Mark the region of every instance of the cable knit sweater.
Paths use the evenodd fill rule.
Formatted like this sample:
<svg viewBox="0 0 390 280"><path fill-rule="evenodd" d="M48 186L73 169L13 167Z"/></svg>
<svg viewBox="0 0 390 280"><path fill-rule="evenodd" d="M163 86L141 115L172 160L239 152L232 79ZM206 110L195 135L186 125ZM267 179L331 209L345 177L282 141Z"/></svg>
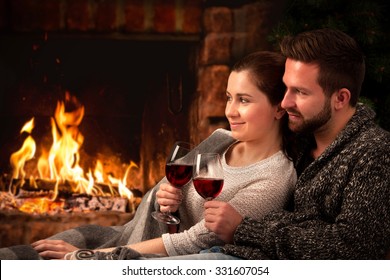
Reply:
<svg viewBox="0 0 390 280"><path fill-rule="evenodd" d="M323 154L309 165L299 177L294 195L295 208L293 212L274 212L257 221L246 217L237 229L234 238L234 245L226 245L224 249L225 253L238 256L247 259L383 259L390 246L390 133L379 128L374 121L375 112L362 105L358 105L356 112L347 125L334 142L325 150ZM302 156L300 161L305 160Z"/></svg>
<svg viewBox="0 0 390 280"><path fill-rule="evenodd" d="M222 160L224 172L224 185L221 193L215 200L227 201L243 216L259 219L272 210L279 210L286 206L287 202L291 197L296 180L296 173L292 161L288 159L281 150L272 156L263 160L248 166L242 167L231 167L226 162L224 152ZM181 233L173 234L166 234L162 235L164 245L169 256L197 253L201 250L216 245L222 245L222 241L220 241L214 233L204 234L209 232L204 226L203 211L204 199L195 191L192 182L183 189L184 200L179 210L181 220L180 229ZM229 131L219 129L218 133L224 133L227 137L231 137Z"/></svg>

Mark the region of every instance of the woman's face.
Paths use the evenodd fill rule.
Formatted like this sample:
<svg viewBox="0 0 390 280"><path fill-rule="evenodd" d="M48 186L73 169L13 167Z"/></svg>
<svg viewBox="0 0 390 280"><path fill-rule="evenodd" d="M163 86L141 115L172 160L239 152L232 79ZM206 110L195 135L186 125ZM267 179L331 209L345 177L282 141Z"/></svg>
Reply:
<svg viewBox="0 0 390 280"><path fill-rule="evenodd" d="M274 127L280 123L276 121L281 118L283 114L278 110L278 106L272 106L266 95L256 87L254 80L251 77L250 72L245 70L245 71L236 72L232 71L228 79L227 92L226 90L227 100L225 114L229 122L233 137L241 141L257 141L263 139L265 135L271 131Z"/></svg>

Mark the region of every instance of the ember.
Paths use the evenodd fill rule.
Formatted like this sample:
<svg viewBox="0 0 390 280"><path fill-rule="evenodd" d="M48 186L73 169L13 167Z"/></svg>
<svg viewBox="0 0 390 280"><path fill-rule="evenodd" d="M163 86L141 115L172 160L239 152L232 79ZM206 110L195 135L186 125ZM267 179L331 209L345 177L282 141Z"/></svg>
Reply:
<svg viewBox="0 0 390 280"><path fill-rule="evenodd" d="M20 132L22 135L27 134L22 147L11 155L10 160L12 171L11 177L3 177L0 181L0 190L9 191L1 193L1 200L0 209L17 209L23 212L38 214L44 213L53 214L65 212L112 211L129 212L133 213L143 194L135 194L127 187L129 180L136 179L139 174L139 167L133 162L120 166L121 174L112 174L112 170L105 170L104 165L100 160L94 160L95 164L93 171L91 166L86 174L81 166L80 149L84 141L84 137L78 128L83 118L85 111L84 106L66 91L65 102L58 102L54 115L51 119L51 130L52 144L49 148L43 145L38 146L31 134L35 125L34 118L30 119L22 128ZM40 151L40 157L36 161L36 155Z"/></svg>

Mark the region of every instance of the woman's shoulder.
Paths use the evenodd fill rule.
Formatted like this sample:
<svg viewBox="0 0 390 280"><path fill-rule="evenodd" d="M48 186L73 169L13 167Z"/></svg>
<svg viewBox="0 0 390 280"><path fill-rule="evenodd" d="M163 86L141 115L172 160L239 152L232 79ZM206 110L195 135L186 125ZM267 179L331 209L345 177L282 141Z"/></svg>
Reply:
<svg viewBox="0 0 390 280"><path fill-rule="evenodd" d="M208 152L223 153L226 149L228 147L234 142L237 141L231 136L231 132L225 129L217 129L209 136L198 145L197 148L200 152Z"/></svg>
<svg viewBox="0 0 390 280"><path fill-rule="evenodd" d="M211 137L219 137L217 136L224 137L228 137L232 138L232 134L231 131L227 130L228 129L219 128L215 130L210 136Z"/></svg>

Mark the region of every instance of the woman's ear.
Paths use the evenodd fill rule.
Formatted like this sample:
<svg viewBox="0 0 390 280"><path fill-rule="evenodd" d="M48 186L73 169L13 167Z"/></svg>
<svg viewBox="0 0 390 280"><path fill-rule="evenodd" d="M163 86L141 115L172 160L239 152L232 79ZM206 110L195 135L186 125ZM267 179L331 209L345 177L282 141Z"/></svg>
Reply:
<svg viewBox="0 0 390 280"><path fill-rule="evenodd" d="M279 120L280 119L283 117L286 112L285 109L282 108L280 103L277 107L277 112L276 110L275 118Z"/></svg>
<svg viewBox="0 0 390 280"><path fill-rule="evenodd" d="M349 105L350 97L351 99L351 94L349 90L345 88L342 88L335 93L334 98L334 106L336 110L339 110Z"/></svg>

